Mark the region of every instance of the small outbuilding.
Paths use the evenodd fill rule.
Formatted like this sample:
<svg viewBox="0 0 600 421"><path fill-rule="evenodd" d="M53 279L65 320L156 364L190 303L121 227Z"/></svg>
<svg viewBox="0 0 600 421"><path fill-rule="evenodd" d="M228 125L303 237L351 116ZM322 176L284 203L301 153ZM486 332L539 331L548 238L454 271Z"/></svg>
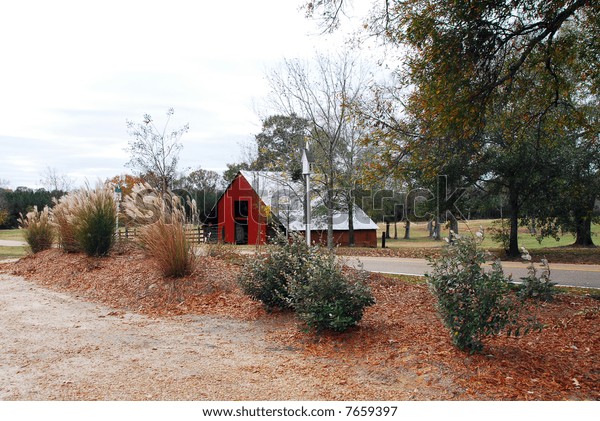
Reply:
<svg viewBox="0 0 600 421"><path fill-rule="evenodd" d="M305 211L304 188L303 183L291 180L282 173L258 171L240 171L219 199L216 207L217 213L217 237L220 241L237 244L265 244L277 229L287 232L304 232L306 228L304 219ZM355 246L377 247L377 226L360 207L355 205L353 219ZM327 244L327 225L324 213L318 210L322 208L320 198L313 198L311 202L311 240L315 243ZM349 244L348 212L334 211L334 241L336 245L345 246Z"/></svg>

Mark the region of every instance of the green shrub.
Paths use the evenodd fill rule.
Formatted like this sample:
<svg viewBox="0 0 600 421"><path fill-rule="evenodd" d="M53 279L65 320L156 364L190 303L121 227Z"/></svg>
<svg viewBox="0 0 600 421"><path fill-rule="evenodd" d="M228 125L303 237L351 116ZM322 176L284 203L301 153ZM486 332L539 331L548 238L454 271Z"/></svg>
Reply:
<svg viewBox="0 0 600 421"><path fill-rule="evenodd" d="M291 307L290 297L288 291L288 281L302 276L306 272L306 268L311 251L302 238L294 235L291 242L284 234L278 233L273 244L269 245L265 254L259 255L247 261L238 279L240 285L245 294L258 301L262 302L265 307L270 310L277 308L282 309Z"/></svg>
<svg viewBox="0 0 600 421"><path fill-rule="evenodd" d="M492 240L500 245L504 251L509 250L510 236L510 229L509 225L505 223L504 219L499 220L494 220L490 229L491 235Z"/></svg>
<svg viewBox="0 0 600 421"><path fill-rule="evenodd" d="M269 246L267 253L250 260L243 269L239 279L240 284L245 293L254 299L260 301L269 309L278 308L282 309L291 308L296 312L297 317L316 330L326 330L343 331L357 324L362 318L364 309L375 302L366 283L366 272L361 271L356 275L358 279L350 280L337 262L333 254L322 252L316 247L308 247L303 237L294 234L289 238L279 234L274 245Z"/></svg>
<svg viewBox="0 0 600 421"><path fill-rule="evenodd" d="M326 254L316 253L311 256L310 263L306 268L305 276L291 279L288 285L288 292L290 296L292 305L298 318L302 320L310 327L319 331L323 330L344 331L355 325L362 319L365 308L376 303L365 281L368 275L364 270L356 272L356 279L351 280L343 272L334 255L330 253Z"/></svg>
<svg viewBox="0 0 600 421"><path fill-rule="evenodd" d="M550 270L548 261L545 259L541 259L542 270L538 277L538 272L534 265L531 261L531 257L528 251L522 246L522 258L525 260L530 261L528 268L528 276L521 278L522 282L519 288L519 296L523 299L535 299L545 301L549 301L553 299L553 295L556 293L555 284L550 279Z"/></svg>
<svg viewBox="0 0 600 421"><path fill-rule="evenodd" d="M46 205L40 213L35 205L34 209L25 216L21 215L19 221L21 228L26 229L25 239L34 254L52 247L53 241L55 236L53 227L50 220L50 210Z"/></svg>
<svg viewBox="0 0 600 421"><path fill-rule="evenodd" d="M478 249L476 239L455 237L453 242L442 249L441 257L430 262L434 272L426 275L429 286L437 300L438 311L444 323L449 330L454 344L462 350L479 351L483 348L482 339L487 336L497 334L507 327L516 327L518 309L510 293L509 280L505 277L499 261L493 263L491 270L485 270L482 266L486 260L486 253ZM517 334L521 331L517 329Z"/></svg>

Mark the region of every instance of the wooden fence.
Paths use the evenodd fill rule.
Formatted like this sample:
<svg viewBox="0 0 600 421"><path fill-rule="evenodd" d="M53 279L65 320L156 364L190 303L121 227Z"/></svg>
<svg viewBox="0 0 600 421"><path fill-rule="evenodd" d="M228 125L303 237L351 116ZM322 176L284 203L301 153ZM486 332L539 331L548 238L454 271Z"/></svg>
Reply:
<svg viewBox="0 0 600 421"><path fill-rule="evenodd" d="M186 228L186 238L191 241L199 244L206 242L210 239L210 235L205 237L205 230L203 226L199 226L192 228ZM130 228L126 227L118 230L117 235L118 239L135 239L139 234L138 228Z"/></svg>

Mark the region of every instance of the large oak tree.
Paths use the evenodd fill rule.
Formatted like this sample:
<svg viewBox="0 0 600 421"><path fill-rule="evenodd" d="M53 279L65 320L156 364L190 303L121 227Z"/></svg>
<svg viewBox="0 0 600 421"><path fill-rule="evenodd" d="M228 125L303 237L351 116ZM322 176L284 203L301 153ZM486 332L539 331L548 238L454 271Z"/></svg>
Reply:
<svg viewBox="0 0 600 421"><path fill-rule="evenodd" d="M365 20L366 32L402 50L402 64L397 67L398 83L393 99L403 104L400 116L390 117L390 100L377 102L373 116L382 135L378 141L389 146L388 165L407 168L407 162L425 175L443 174L448 165L461 166L467 179L501 185L509 196L512 210L510 255L518 255L517 225L520 212L533 202L549 204L537 211L556 209L550 206L552 197L539 197L545 183L558 183L568 177L567 165L555 165L566 156L564 144L585 145L590 149L598 148L598 121L590 104L597 104L599 80L597 65L600 54L599 36L600 7L589 0L399 0L374 1L376 6ZM346 3L342 0L320 0L308 3L308 11L322 13L330 29L335 27ZM571 205L587 209L583 214L589 214L590 198L598 195L593 183L588 185L587 194L579 195L588 202ZM597 178L597 170L592 161L594 154L588 154L586 166Z"/></svg>

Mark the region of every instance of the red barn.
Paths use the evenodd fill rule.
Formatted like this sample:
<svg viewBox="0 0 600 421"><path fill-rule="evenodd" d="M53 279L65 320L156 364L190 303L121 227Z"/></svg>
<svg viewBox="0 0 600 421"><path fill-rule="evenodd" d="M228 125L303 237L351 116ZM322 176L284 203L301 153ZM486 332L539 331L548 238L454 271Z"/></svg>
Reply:
<svg viewBox="0 0 600 421"><path fill-rule="evenodd" d="M226 243L245 244L266 244L267 236L268 222L266 217L260 208L265 206L255 190L244 175L240 171L219 200L217 204L218 226L218 239Z"/></svg>
<svg viewBox="0 0 600 421"><path fill-rule="evenodd" d="M217 202L218 239L227 243L244 244L265 244L276 228L290 231L305 232L304 217L303 188L301 183L289 181L282 173L246 171L240 171ZM377 226L357 205L354 210L354 224L355 246L377 247ZM349 238L347 213L336 211L334 215L334 240L337 245L348 245ZM327 226L322 212L313 212L311 219L311 237L314 242L326 244L327 234ZM318 199L313 199L310 207L316 210L319 206Z"/></svg>

